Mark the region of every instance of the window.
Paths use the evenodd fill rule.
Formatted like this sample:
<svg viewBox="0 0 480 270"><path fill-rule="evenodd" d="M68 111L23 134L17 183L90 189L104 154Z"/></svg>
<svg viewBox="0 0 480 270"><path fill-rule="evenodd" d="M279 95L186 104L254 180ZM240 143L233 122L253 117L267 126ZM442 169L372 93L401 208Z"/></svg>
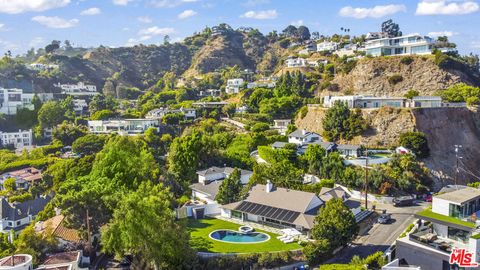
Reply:
<svg viewBox="0 0 480 270"><path fill-rule="evenodd" d="M426 45L422 45L424 46L412 46L411 48L411 52L412 54L416 54L428 52L428 46Z"/></svg>
<svg viewBox="0 0 480 270"><path fill-rule="evenodd" d="M454 240L459 241L463 243L467 243L468 241L469 232L451 227L448 227L448 238Z"/></svg>
<svg viewBox="0 0 480 270"><path fill-rule="evenodd" d="M459 217L461 214L461 207L457 205L453 204L449 204L449 216L452 217Z"/></svg>
<svg viewBox="0 0 480 270"><path fill-rule="evenodd" d="M232 209L231 213L231 217L234 218L241 219L242 217L242 213L238 211L233 211Z"/></svg>

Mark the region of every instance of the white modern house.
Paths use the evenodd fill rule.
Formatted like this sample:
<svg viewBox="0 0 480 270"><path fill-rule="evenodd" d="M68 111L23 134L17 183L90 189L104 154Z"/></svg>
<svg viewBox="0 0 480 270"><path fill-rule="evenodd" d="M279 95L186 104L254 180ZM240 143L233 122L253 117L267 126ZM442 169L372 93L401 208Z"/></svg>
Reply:
<svg viewBox="0 0 480 270"><path fill-rule="evenodd" d="M442 107L442 98L439 96L414 96L409 103L409 107L422 108L433 108Z"/></svg>
<svg viewBox="0 0 480 270"><path fill-rule="evenodd" d="M271 128L278 131L281 135L285 135L289 125L291 124L291 119L275 119L273 120L274 124Z"/></svg>
<svg viewBox="0 0 480 270"><path fill-rule="evenodd" d="M74 111L77 115L81 115L87 112L88 112L88 105L85 99L73 99L73 107Z"/></svg>
<svg viewBox="0 0 480 270"><path fill-rule="evenodd" d="M26 108L30 110L34 110L34 105L32 104L32 100L35 94L31 93L26 93L21 89L14 88L8 89L0 87L0 113L8 115L15 115L18 109L22 108Z"/></svg>
<svg viewBox="0 0 480 270"><path fill-rule="evenodd" d="M64 84L58 83L53 85L56 87L61 88L63 94L74 96L93 96L99 94L95 85L89 85L82 82L80 82L76 84Z"/></svg>
<svg viewBox="0 0 480 270"><path fill-rule="evenodd" d="M366 54L373 56L379 56L383 55L387 56L400 55L416 55L431 54L433 48L434 40L427 36L423 36L416 34L411 34L411 35L389 38L390 37L368 40L367 40L365 44Z"/></svg>
<svg viewBox="0 0 480 270"><path fill-rule="evenodd" d="M229 94L234 94L239 93L240 90L243 85L244 81L242 78L234 78L236 79L231 79L227 80L227 85L225 89L226 93Z"/></svg>
<svg viewBox="0 0 480 270"><path fill-rule="evenodd" d="M286 59L285 62L286 67L291 68L311 67L317 67L319 66L319 62L318 61L314 61L298 57L297 58L293 57L290 57Z"/></svg>
<svg viewBox="0 0 480 270"><path fill-rule="evenodd" d="M49 196L42 196L34 199L19 203L20 202L9 203L6 198L0 196L0 207L1 211L0 216L0 233L8 233L12 230L16 233L20 232L24 228L29 224L34 221L39 212L43 210L46 205L51 199Z"/></svg>
<svg viewBox="0 0 480 270"><path fill-rule="evenodd" d="M397 258L405 261L410 265L420 266L422 270L453 269L462 269L449 265L449 259L451 252L455 249L464 249L468 252L473 253L473 262L480 262L480 235L478 215L480 214L480 189L458 186L451 191L433 196L431 209L426 209L420 212L416 213L415 217L421 221L416 224L417 231L405 237L397 239L396 243L397 249Z"/></svg>
<svg viewBox="0 0 480 270"><path fill-rule="evenodd" d="M114 120L92 120L88 121L88 127L90 132L96 134L107 134L116 132L121 135L132 135L143 134L148 128L153 127L158 129L161 120L157 119L116 119Z"/></svg>
<svg viewBox="0 0 480 270"><path fill-rule="evenodd" d="M331 52L337 50L339 46L339 43L330 41L322 41L324 42L317 43L317 50L318 52L327 51Z"/></svg>
<svg viewBox="0 0 480 270"><path fill-rule="evenodd" d="M17 132L4 132L0 131L0 137L1 145L5 146L8 145L13 145L15 149L20 149L26 147L31 147L33 144L33 134L31 129L29 130L20 130Z"/></svg>
<svg viewBox="0 0 480 270"><path fill-rule="evenodd" d="M49 70L58 69L59 67L59 65L55 64L50 64L36 63L32 63L27 66L29 69L34 70L40 71Z"/></svg>
<svg viewBox="0 0 480 270"><path fill-rule="evenodd" d="M291 143L295 144L300 145L306 144L318 141L321 141L322 139L320 135L314 132L311 132L304 129L298 129L288 135L288 142Z"/></svg>
<svg viewBox="0 0 480 270"><path fill-rule="evenodd" d="M192 197L195 201L199 200L205 202L200 207L204 209L204 213L208 215L219 214L220 212L220 204L216 202L215 198L224 179L228 177L233 172L234 168L228 167L211 167L205 170L197 171L198 179L198 183L190 185L192 192ZM240 169L241 176L240 180L243 185L247 184L249 180L253 173L252 171Z"/></svg>
<svg viewBox="0 0 480 270"><path fill-rule="evenodd" d="M192 108L188 108L172 109L161 107L156 109L155 109L148 112L145 117L148 119L156 119L161 118L166 115L169 114L180 113L184 114L186 120L187 119L195 119L196 117L196 109Z"/></svg>
<svg viewBox="0 0 480 270"><path fill-rule="evenodd" d="M221 95L221 90L219 89L209 89L205 90L202 90L198 92L198 96L203 97L209 96L216 97Z"/></svg>

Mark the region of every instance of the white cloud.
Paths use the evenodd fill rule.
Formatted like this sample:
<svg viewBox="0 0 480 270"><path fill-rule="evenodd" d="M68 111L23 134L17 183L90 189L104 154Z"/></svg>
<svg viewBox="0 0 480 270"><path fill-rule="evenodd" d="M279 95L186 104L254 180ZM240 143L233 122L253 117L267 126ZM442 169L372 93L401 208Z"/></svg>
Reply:
<svg viewBox="0 0 480 270"><path fill-rule="evenodd" d="M188 3L192 3L200 1L198 0L182 0L182 2Z"/></svg>
<svg viewBox="0 0 480 270"><path fill-rule="evenodd" d="M46 42L44 38L42 37L37 37L33 38L29 43L29 46L32 47L36 48L38 47L42 47L45 43L46 45Z"/></svg>
<svg viewBox="0 0 480 270"><path fill-rule="evenodd" d="M136 19L139 21L139 22L149 24L147 23L152 23L152 19L150 17L146 16L141 16Z"/></svg>
<svg viewBox="0 0 480 270"><path fill-rule="evenodd" d="M173 28L161 28L157 26L153 26L153 27L142 29L138 32L138 35L143 36L147 36L166 35L171 34L175 32Z"/></svg>
<svg viewBox="0 0 480 270"><path fill-rule="evenodd" d="M433 37L445 36L449 37L460 34L458 32L448 31L433 31L435 32L430 32L426 35Z"/></svg>
<svg viewBox="0 0 480 270"><path fill-rule="evenodd" d="M1 23L0 24L0 32L5 32L11 30L7 28L5 24Z"/></svg>
<svg viewBox="0 0 480 270"><path fill-rule="evenodd" d="M304 25L304 21L302 20L298 20L296 21L292 21L290 24L297 27L300 26Z"/></svg>
<svg viewBox="0 0 480 270"><path fill-rule="evenodd" d="M472 41L470 45L471 48L474 49L480 49L480 41Z"/></svg>
<svg viewBox="0 0 480 270"><path fill-rule="evenodd" d="M418 3L416 11L416 15L459 15L472 13L478 11L480 8L479 4L473 1L467 1L453 2L445 0L423 0Z"/></svg>
<svg viewBox="0 0 480 270"><path fill-rule="evenodd" d="M68 5L72 1L68 0L0 0L0 12L3 13L15 14L33 11L34 12L39 12Z"/></svg>
<svg viewBox="0 0 480 270"><path fill-rule="evenodd" d="M51 17L45 16L36 16L32 18L32 21L36 21L40 24L50 28L64 29L73 27L77 25L79 21L78 19L74 19L68 20L55 16Z"/></svg>
<svg viewBox="0 0 480 270"><path fill-rule="evenodd" d="M18 50L20 47L16 44L9 41L0 39L0 49L3 51L13 51L11 52Z"/></svg>
<svg viewBox="0 0 480 270"><path fill-rule="evenodd" d="M124 6L128 5L129 1L130 2L134 0L112 0L112 3L115 5Z"/></svg>
<svg viewBox="0 0 480 270"><path fill-rule="evenodd" d="M185 19L196 15L197 13L196 11L192 10L188 9L190 10L186 10L180 13L178 16L179 19Z"/></svg>
<svg viewBox="0 0 480 270"><path fill-rule="evenodd" d="M249 11L240 16L240 17L245 18L249 18L262 20L267 19L273 19L277 18L278 15L277 11L273 9L273 10L252 11Z"/></svg>
<svg viewBox="0 0 480 270"><path fill-rule="evenodd" d="M89 16L101 14L101 10L99 8L95 7L91 8L90 8L82 11L80 14L81 15Z"/></svg>
<svg viewBox="0 0 480 270"><path fill-rule="evenodd" d="M355 8L348 6L341 8L338 14L343 17L352 17L357 19L370 18L380 18L385 16L394 14L400 12L406 12L406 5L396 5L392 4L390 5L379 6L375 6L372 8Z"/></svg>

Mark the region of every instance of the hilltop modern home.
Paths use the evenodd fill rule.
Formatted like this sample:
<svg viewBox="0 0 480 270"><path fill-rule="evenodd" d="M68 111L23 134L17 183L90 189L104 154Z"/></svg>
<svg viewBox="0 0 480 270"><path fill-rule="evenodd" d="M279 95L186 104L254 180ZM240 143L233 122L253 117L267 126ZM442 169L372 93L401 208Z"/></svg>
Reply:
<svg viewBox="0 0 480 270"><path fill-rule="evenodd" d="M366 41L365 46L367 55L375 56L379 56L386 55L384 56L403 55L414 55L431 54L433 47L434 40L427 36L423 36L416 34L411 35L389 38L390 37L368 40Z"/></svg>
<svg viewBox="0 0 480 270"><path fill-rule="evenodd" d="M281 135L285 135L289 125L291 124L291 119L275 119L273 120L274 124L271 128L278 131Z"/></svg>
<svg viewBox="0 0 480 270"><path fill-rule="evenodd" d="M151 127L158 128L160 124L160 119L121 119L119 120L92 120L88 121L88 127L90 132L96 134L107 134L111 133L116 132L121 135L132 135L141 134L149 128Z"/></svg>
<svg viewBox="0 0 480 270"><path fill-rule="evenodd" d="M239 93L240 89L242 86L244 82L245 81L241 78L234 78L236 79L231 79L227 80L227 85L225 89L225 90L227 94L234 94Z"/></svg>
<svg viewBox="0 0 480 270"><path fill-rule="evenodd" d="M31 93L26 93L21 89L14 88L8 89L0 87L0 113L7 115L16 115L18 109L25 108L32 110L34 109L34 105L32 104L32 100L35 94Z"/></svg>
<svg viewBox="0 0 480 270"><path fill-rule="evenodd" d="M82 82L80 82L76 84L64 84L58 83L53 85L59 88L62 90L62 94L64 94L74 96L93 96L99 94L95 85L89 85Z"/></svg>
<svg viewBox="0 0 480 270"><path fill-rule="evenodd" d="M330 41L322 41L324 42L317 43L317 48L316 48L318 52L327 51L331 52L337 50L339 46L339 43Z"/></svg>
<svg viewBox="0 0 480 270"><path fill-rule="evenodd" d="M179 109L170 109L161 107L156 109L155 109L148 112L145 117L148 119L162 118L164 115L178 113L184 114L186 120L187 119L195 119L196 117L196 109L192 108L183 108L183 107Z"/></svg>
<svg viewBox="0 0 480 270"><path fill-rule="evenodd" d="M323 102L324 107L331 107L337 102L341 102L346 103L349 108L378 108L387 106L390 107L400 108L404 107L419 108L429 108L442 107L443 105L441 96L417 96L409 99L402 97L380 97L357 95L352 95L350 96L325 96Z"/></svg>
<svg viewBox="0 0 480 270"><path fill-rule="evenodd" d="M198 179L198 183L190 185L192 192L192 198L203 201L205 204L200 207L204 208L204 213L212 215L220 213L220 205L214 200L217 194L220 186L225 178L227 178L233 172L234 168L228 167L214 167L209 168L205 170L197 171ZM240 169L241 176L241 180L240 178L242 184L247 184L250 178L253 174L252 171Z"/></svg>
<svg viewBox="0 0 480 270"><path fill-rule="evenodd" d="M31 147L33 144L33 134L31 129L29 130L20 130L17 132L4 132L0 131L0 139L1 145L5 146L12 145L16 149L18 149L26 147Z"/></svg>
<svg viewBox="0 0 480 270"><path fill-rule="evenodd" d="M480 213L480 189L458 186L452 191L433 196L432 203L432 208L416 213L415 217L421 221L417 232L410 234L406 237L400 238L396 241L398 259L403 260L412 265L420 266L422 270L437 270L462 269L457 266L451 266L449 263L449 256L453 249L460 248L465 249L474 254L474 260L480 263L480 231L478 228L480 222L477 217Z"/></svg>
<svg viewBox="0 0 480 270"><path fill-rule="evenodd" d="M43 196L30 200L20 203L18 202L10 203L3 197L0 198L0 233L8 233L12 230L17 233L24 228L29 224L34 221L39 212L43 210L47 203L51 200L50 196Z"/></svg>

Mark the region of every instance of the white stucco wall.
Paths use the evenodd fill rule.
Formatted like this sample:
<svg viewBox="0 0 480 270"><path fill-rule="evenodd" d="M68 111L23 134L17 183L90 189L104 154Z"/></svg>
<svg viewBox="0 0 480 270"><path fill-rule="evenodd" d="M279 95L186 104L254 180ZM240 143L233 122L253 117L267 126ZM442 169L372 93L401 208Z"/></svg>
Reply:
<svg viewBox="0 0 480 270"><path fill-rule="evenodd" d="M448 201L434 196L432 200L432 212L448 216L449 214L449 204L452 203Z"/></svg>

